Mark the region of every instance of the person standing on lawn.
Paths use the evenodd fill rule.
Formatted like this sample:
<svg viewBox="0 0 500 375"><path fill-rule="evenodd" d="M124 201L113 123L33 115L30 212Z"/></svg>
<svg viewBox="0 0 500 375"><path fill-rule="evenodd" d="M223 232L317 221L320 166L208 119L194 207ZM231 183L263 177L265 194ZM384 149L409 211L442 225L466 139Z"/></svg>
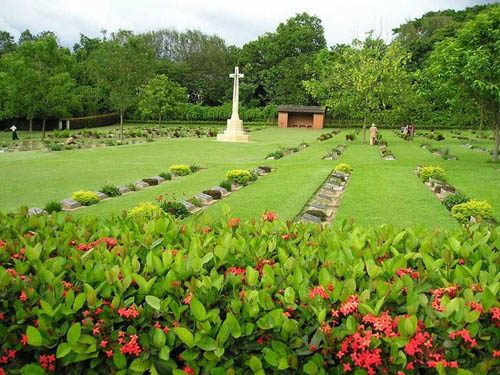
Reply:
<svg viewBox="0 0 500 375"><path fill-rule="evenodd" d="M12 132L12 140L19 140L17 133L17 127L14 125L13 125L9 128Z"/></svg>
<svg viewBox="0 0 500 375"><path fill-rule="evenodd" d="M370 128L370 145L374 145L377 133L377 128L373 122Z"/></svg>

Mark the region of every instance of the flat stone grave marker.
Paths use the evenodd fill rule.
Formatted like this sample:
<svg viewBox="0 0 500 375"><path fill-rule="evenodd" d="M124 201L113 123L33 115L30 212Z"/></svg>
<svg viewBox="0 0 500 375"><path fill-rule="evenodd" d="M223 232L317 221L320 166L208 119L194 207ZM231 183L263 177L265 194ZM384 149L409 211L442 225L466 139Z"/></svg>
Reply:
<svg viewBox="0 0 500 375"><path fill-rule="evenodd" d="M67 198L61 201L63 211L64 210L69 211L77 209L81 207L81 204L77 201L70 198Z"/></svg>
<svg viewBox="0 0 500 375"><path fill-rule="evenodd" d="M130 192L130 189L125 186L121 185L117 187L119 188L117 189L119 189L121 194L126 194Z"/></svg>
<svg viewBox="0 0 500 375"><path fill-rule="evenodd" d="M343 189L343 187L334 183L328 182L324 185L324 188L333 189L333 191L342 191Z"/></svg>
<svg viewBox="0 0 500 375"><path fill-rule="evenodd" d="M225 188L219 186L215 186L211 188L213 189L211 190L215 190L220 191L222 196L226 196L230 194L229 193Z"/></svg>
<svg viewBox="0 0 500 375"><path fill-rule="evenodd" d="M186 207L187 210L191 212L197 209L197 207L190 202L184 200L180 202L180 203Z"/></svg>
<svg viewBox="0 0 500 375"><path fill-rule="evenodd" d="M383 158L385 160L395 160L394 156L390 155Z"/></svg>
<svg viewBox="0 0 500 375"><path fill-rule="evenodd" d="M158 182L158 184L160 184L166 181L165 180L163 177L159 176L154 176L150 178L152 179L156 179Z"/></svg>
<svg viewBox="0 0 500 375"><path fill-rule="evenodd" d="M315 223L321 223L321 219L320 218L310 214L304 213L302 216L302 220Z"/></svg>
<svg viewBox="0 0 500 375"><path fill-rule="evenodd" d="M261 175L259 176L265 175L268 173L264 170L260 168L257 168L256 170L257 174Z"/></svg>
<svg viewBox="0 0 500 375"><path fill-rule="evenodd" d="M172 173L171 172L172 179L175 179L179 178L179 175Z"/></svg>
<svg viewBox="0 0 500 375"><path fill-rule="evenodd" d="M155 178L145 178L141 180L147 183L147 184L151 186L155 186L159 184L159 181Z"/></svg>
<svg viewBox="0 0 500 375"><path fill-rule="evenodd" d="M29 208L28 215L31 216L35 215L38 216L42 215L47 213L48 212L40 208L36 207L31 207L33 208Z"/></svg>
<svg viewBox="0 0 500 375"><path fill-rule="evenodd" d="M241 189L241 185L240 185L236 183L232 183L231 186L232 190L237 190Z"/></svg>
<svg viewBox="0 0 500 375"><path fill-rule="evenodd" d="M333 198L327 195L321 193L317 195L318 199L321 199L326 201L330 203L333 201Z"/></svg>
<svg viewBox="0 0 500 375"><path fill-rule="evenodd" d="M456 192L456 188L454 186L447 184L443 185L441 187L442 190L452 193L455 193Z"/></svg>
<svg viewBox="0 0 500 375"><path fill-rule="evenodd" d="M146 188L150 186L149 185L148 183L141 180L136 182L135 183L136 188L141 190Z"/></svg>
<svg viewBox="0 0 500 375"><path fill-rule="evenodd" d="M337 172L335 173L334 173L329 177L339 178L343 180L344 180L346 176L344 174L340 174Z"/></svg>
<svg viewBox="0 0 500 375"><path fill-rule="evenodd" d="M209 204L214 203L214 202L213 198L209 195L202 193L200 193L196 195L196 199L197 198L205 204Z"/></svg>
<svg viewBox="0 0 500 375"><path fill-rule="evenodd" d="M309 208L312 209L319 210L323 212L328 216L331 216L333 212L333 210L327 206L319 203L314 202L310 202L312 203L309 203Z"/></svg>
<svg viewBox="0 0 500 375"><path fill-rule="evenodd" d="M101 201L107 199L108 197L107 195L99 191L95 191L95 193L99 198Z"/></svg>

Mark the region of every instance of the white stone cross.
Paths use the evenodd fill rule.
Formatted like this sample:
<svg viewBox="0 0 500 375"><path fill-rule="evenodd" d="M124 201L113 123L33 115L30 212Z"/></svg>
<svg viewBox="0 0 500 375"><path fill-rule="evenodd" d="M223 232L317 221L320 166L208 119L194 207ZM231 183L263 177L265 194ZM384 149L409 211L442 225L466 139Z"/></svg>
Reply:
<svg viewBox="0 0 500 375"><path fill-rule="evenodd" d="M239 68L235 66L235 71L234 73L229 75L230 77L234 79L233 90L233 103L231 120L239 120L238 108L239 100L239 78L244 78L244 74L239 74Z"/></svg>

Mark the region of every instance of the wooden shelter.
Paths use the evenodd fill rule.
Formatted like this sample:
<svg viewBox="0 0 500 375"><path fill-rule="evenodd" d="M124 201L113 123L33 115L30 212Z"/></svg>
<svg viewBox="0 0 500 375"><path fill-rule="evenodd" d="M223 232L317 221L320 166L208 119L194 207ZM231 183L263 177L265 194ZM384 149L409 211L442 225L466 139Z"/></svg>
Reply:
<svg viewBox="0 0 500 375"><path fill-rule="evenodd" d="M316 106L304 106L282 105L278 107L278 127L283 128L301 128L322 129L323 127L326 110L324 107Z"/></svg>

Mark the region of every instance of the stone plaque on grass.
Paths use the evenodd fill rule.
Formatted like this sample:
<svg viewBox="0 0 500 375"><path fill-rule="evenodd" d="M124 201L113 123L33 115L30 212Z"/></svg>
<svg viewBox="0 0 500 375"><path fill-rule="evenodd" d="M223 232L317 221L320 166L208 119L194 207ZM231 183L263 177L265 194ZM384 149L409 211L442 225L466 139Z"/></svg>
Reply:
<svg viewBox="0 0 500 375"><path fill-rule="evenodd" d="M142 181L138 181L133 185L135 185L137 189L141 190L146 188L149 187L149 184L141 180Z"/></svg>
<svg viewBox="0 0 500 375"><path fill-rule="evenodd" d="M121 185L117 186L119 190L122 195L125 194L129 193L130 191L130 189L125 186Z"/></svg>
<svg viewBox="0 0 500 375"><path fill-rule="evenodd" d="M77 209L81 207L81 204L77 201L74 200L70 198L68 198L61 201L62 209L68 211Z"/></svg>
<svg viewBox="0 0 500 375"><path fill-rule="evenodd" d="M196 206L191 203L187 201L183 200L183 201L179 202L183 205L190 211L194 211L196 208Z"/></svg>
<svg viewBox="0 0 500 375"><path fill-rule="evenodd" d="M315 223L321 223L321 219L319 217L315 216L306 213L302 215L302 220Z"/></svg>
<svg viewBox="0 0 500 375"><path fill-rule="evenodd" d="M309 206L315 209L316 209L326 212L328 208L326 205L324 205L317 203L313 202L309 204Z"/></svg>
<svg viewBox="0 0 500 375"><path fill-rule="evenodd" d="M95 191L95 193L99 198L101 201L107 199L108 197L107 195L99 191Z"/></svg>
<svg viewBox="0 0 500 375"><path fill-rule="evenodd" d="M213 198L209 195L202 193L200 193L196 195L196 199L197 198L205 204L209 204L213 202Z"/></svg>
<svg viewBox="0 0 500 375"><path fill-rule="evenodd" d="M257 168L256 171L256 173L262 176L262 175L266 175L267 173L266 171L260 168Z"/></svg>
<svg viewBox="0 0 500 375"><path fill-rule="evenodd" d="M33 216L34 215L39 216L48 212L40 208L36 207L31 207L33 208L29 208L28 213L29 216Z"/></svg>
<svg viewBox="0 0 500 375"><path fill-rule="evenodd" d="M219 186L215 186L211 188L213 189L211 190L215 190L220 191L223 196L228 194L228 193L227 189L224 188Z"/></svg>
<svg viewBox="0 0 500 375"><path fill-rule="evenodd" d="M237 190L241 189L241 185L240 185L236 183L232 183L231 186L232 190Z"/></svg>
<svg viewBox="0 0 500 375"><path fill-rule="evenodd" d="M332 202L333 200L333 198L327 195L321 193L317 195L318 199L322 199L328 202Z"/></svg>
<svg viewBox="0 0 500 375"><path fill-rule="evenodd" d="M153 178L145 178L141 180L147 183L147 184L151 186L155 186L159 184L159 181L157 179Z"/></svg>
<svg viewBox="0 0 500 375"><path fill-rule="evenodd" d="M165 180L163 177L159 176L154 176L150 178L152 179L156 179L158 182L158 184L160 184L166 181Z"/></svg>

